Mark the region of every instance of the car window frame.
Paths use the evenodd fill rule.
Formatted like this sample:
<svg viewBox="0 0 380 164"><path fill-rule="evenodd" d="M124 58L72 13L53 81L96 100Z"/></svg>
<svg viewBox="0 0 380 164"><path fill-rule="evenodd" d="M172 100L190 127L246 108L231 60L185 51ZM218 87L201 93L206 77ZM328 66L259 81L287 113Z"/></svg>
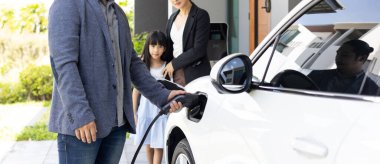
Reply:
<svg viewBox="0 0 380 164"><path fill-rule="evenodd" d="M268 83L265 83L265 79L261 79L261 81L257 82L252 81L253 88L255 89L268 91L275 92L279 92L297 94L319 97L340 99L353 100L369 102L373 102L380 103L380 96L361 95L355 94L336 93L332 92L318 91L307 90L303 89L283 88L271 86L268 86ZM288 21L282 24L282 26L276 30L275 27L272 32L262 41L263 45L261 46L256 47L259 48L256 53L251 53L256 55L250 57L251 59L252 66L256 63L275 42L277 36L282 35L292 25L314 7L320 3L326 0L317 0L315 1L311 1L307 4L300 10L290 17ZM266 67L270 66L270 60L267 60ZM266 77L267 72L264 72L264 77ZM274 51L277 48L273 47ZM276 47L279 45L275 45Z"/></svg>

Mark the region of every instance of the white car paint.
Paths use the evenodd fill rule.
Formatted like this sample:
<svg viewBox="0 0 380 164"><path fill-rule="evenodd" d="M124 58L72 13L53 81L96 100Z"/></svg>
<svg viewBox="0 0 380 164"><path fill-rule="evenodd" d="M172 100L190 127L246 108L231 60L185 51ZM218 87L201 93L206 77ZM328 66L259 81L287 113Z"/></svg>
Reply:
<svg viewBox="0 0 380 164"><path fill-rule="evenodd" d="M366 146L372 150L371 164L380 162L377 153L380 153L380 133L376 131L374 137L369 129L379 129L377 116L380 116L380 108L380 104L376 103L340 99L332 100L328 98L291 94L275 93L263 90L254 90L249 93L233 94L219 94L212 85L209 77L203 77L186 86L186 90L191 93L198 91L209 93L207 106L202 120L198 123L187 120L186 110L182 110L178 113L173 114L169 117L166 135L174 127L179 127L188 138L196 163L282 163L282 161L290 161L290 163L333 163L338 159L341 164L354 163L361 163L369 159L358 156L356 161L344 160L347 155L352 156L363 154L361 149L354 149ZM350 147L343 149L351 151L341 151L341 156L337 156L337 152L343 147ZM349 133L357 134L346 138ZM376 111L377 115L369 114ZM209 152L216 149L217 153Z"/></svg>
<svg viewBox="0 0 380 164"><path fill-rule="evenodd" d="M360 163L373 164L380 164L380 97L343 95L344 99L338 94L323 93L316 91L273 92L274 87L265 87L237 94L220 94L211 82L211 78L207 76L199 78L185 86L186 92L193 93L200 91L207 94L208 100L202 119L198 122L190 121L187 117L187 110L183 109L177 113L170 114L165 134L167 140L174 128L178 128L183 132L189 143L196 163L202 164L225 163L274 164L280 163L309 164L356 164ZM273 41L278 31L290 25L295 18L310 6L321 0L304 0L281 21L255 50L250 56L254 61L262 51L269 46L269 42ZM219 67L226 59L221 59L214 67ZM215 76L219 72L213 69L210 76ZM165 158L168 158L168 152L165 148ZM293 89L283 89L291 91ZM299 94L303 92L308 94Z"/></svg>

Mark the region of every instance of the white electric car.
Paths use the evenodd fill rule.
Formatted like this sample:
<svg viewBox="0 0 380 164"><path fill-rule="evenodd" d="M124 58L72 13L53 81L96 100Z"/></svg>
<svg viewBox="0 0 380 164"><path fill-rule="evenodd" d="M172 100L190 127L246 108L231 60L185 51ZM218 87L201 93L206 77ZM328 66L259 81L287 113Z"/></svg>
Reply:
<svg viewBox="0 0 380 164"><path fill-rule="evenodd" d="M193 109L184 108L180 112L171 114L168 120L165 136L166 147L165 156L167 163L189 163L205 164L222 163L277 164L281 163L296 164L380 164L380 96L380 92L376 87L372 88L374 94L365 96L362 92L364 83L370 79L379 86L380 62L376 61L380 54L380 0L302 0L266 37L250 56L239 54L232 54L225 57L215 64L209 77L202 77L188 84L185 88L187 92L203 94L201 103ZM335 58L337 51L345 41L359 39L368 43L374 50L365 62L362 75L367 78L362 78L360 90L353 93L323 91L307 76L312 70L336 69Z"/></svg>

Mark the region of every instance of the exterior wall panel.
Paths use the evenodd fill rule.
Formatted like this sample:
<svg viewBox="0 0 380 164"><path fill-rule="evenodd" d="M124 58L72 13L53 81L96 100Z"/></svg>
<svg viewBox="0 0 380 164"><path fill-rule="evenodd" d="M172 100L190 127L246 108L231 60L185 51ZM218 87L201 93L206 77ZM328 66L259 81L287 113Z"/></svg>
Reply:
<svg viewBox="0 0 380 164"><path fill-rule="evenodd" d="M135 9L134 13L135 33L148 32L154 30L158 30L165 31L166 24L168 17L168 0L155 0L151 1L141 0L135 0Z"/></svg>

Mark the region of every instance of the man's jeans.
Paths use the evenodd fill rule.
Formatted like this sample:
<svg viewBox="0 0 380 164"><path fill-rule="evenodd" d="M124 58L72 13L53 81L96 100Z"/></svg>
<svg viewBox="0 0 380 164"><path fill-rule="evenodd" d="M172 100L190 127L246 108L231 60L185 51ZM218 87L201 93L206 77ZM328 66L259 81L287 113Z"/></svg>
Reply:
<svg viewBox="0 0 380 164"><path fill-rule="evenodd" d="M59 163L62 164L95 164L93 163L100 164L118 164L122 153L126 137L126 130L125 125L121 127L117 127L113 128L111 132L107 137L103 138L97 138L96 142L92 142L91 144L84 143L80 140L78 140L75 136L60 134L58 134L58 141Z"/></svg>

